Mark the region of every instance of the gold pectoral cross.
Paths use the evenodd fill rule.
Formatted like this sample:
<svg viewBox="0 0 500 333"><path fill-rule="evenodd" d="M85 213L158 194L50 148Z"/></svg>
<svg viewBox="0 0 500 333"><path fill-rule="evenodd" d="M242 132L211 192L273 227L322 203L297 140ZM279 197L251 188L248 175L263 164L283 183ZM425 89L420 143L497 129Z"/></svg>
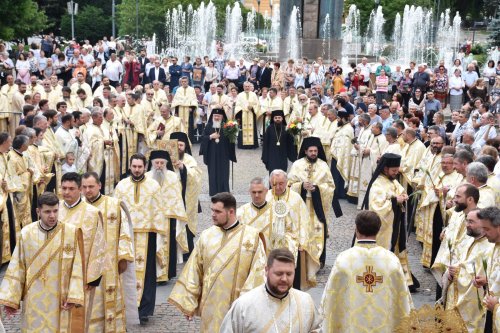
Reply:
<svg viewBox="0 0 500 333"><path fill-rule="evenodd" d="M249 251L253 248L253 244L249 242L249 240L246 241L246 242L242 244L244 248L248 251Z"/></svg>
<svg viewBox="0 0 500 333"><path fill-rule="evenodd" d="M378 283L383 283L383 277L381 276L377 276L377 275L373 270L373 266L366 266L366 272L363 273L363 276L356 276L356 283L362 283L365 288L366 286L366 292L373 292L373 287Z"/></svg>

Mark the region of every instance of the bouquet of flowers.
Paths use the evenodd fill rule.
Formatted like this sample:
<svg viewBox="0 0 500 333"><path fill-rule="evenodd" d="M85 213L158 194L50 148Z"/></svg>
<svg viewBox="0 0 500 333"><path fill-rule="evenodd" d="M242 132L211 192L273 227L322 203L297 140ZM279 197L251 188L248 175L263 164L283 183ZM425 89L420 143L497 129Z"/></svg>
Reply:
<svg viewBox="0 0 500 333"><path fill-rule="evenodd" d="M287 124L287 128L286 129L288 133L294 137L294 141L297 146L299 145L300 141L300 136L303 130L305 130L305 126L304 122L302 118L295 118L295 119L291 121Z"/></svg>
<svg viewBox="0 0 500 333"><path fill-rule="evenodd" d="M228 120L227 122L223 123L223 133L226 138L231 142L229 143L236 143L238 136L239 130L239 126L237 121L233 120Z"/></svg>

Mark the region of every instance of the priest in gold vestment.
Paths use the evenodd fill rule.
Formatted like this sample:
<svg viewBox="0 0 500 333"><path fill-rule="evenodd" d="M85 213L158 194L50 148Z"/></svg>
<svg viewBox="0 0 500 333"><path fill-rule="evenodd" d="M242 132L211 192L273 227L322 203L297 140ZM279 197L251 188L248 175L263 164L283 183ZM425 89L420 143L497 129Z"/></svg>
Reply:
<svg viewBox="0 0 500 333"><path fill-rule="evenodd" d="M15 217L13 205L13 193L22 189L22 184L13 167L12 163L9 163L9 155L8 153L11 147L12 139L8 132L0 132L0 192L1 196L0 205L1 233L2 238L0 243L1 249L0 264L7 263L10 259L16 243L15 235L10 231L15 229Z"/></svg>
<svg viewBox="0 0 500 333"><path fill-rule="evenodd" d="M90 326L91 313L93 308L93 301L95 294L95 289L100 283L104 272L109 263L106 256L106 248L105 237L103 229L102 215L99 210L82 200L80 191L81 185L81 176L73 172L68 172L62 176L61 191L63 199L59 206L59 217L61 222L75 226L82 231L83 239L83 264L85 292L85 307L73 310L72 316L80 316L85 318L85 329L88 330Z"/></svg>
<svg viewBox="0 0 500 333"><path fill-rule="evenodd" d="M321 318L310 294L292 288L294 279L295 263L295 256L285 248L272 250L269 254L266 267L266 283L253 289L236 300L225 317L220 330L221 333L286 332L292 333L308 332L312 333L320 331Z"/></svg>
<svg viewBox="0 0 500 333"><path fill-rule="evenodd" d="M405 281L405 274L398 258L391 252L378 244L377 235L382 223L378 215L369 211L361 211L355 219L356 229L356 244L351 248L339 254L332 269L324 291L321 304L323 317L322 332L335 333L377 332L382 333L392 333L402 320L409 315L412 305L411 297Z"/></svg>
<svg viewBox="0 0 500 333"><path fill-rule="evenodd" d="M21 306L22 301L21 329L22 333L35 332L58 332L62 333L79 332L84 332L83 321L74 321L69 311L76 306L82 307L84 303L83 276L82 259L81 253L83 244L80 230L72 225L63 223L58 221L59 199L52 193L43 193L38 200L38 213L41 220L27 225L21 232L9 266L0 286L0 304L4 305L8 315L14 314Z"/></svg>
<svg viewBox="0 0 500 333"><path fill-rule="evenodd" d="M178 154L178 160L173 162L174 171L179 176L182 187L182 196L187 216L186 236L188 245L188 252L183 255L184 262L188 259L190 254L194 248L194 238L197 231L198 221L198 215L201 211L199 204L198 198L201 191L201 180L202 172L196 161L193 157L191 151L191 146L187 135L183 132L175 132L170 135L170 139L177 140Z"/></svg>
<svg viewBox="0 0 500 333"><path fill-rule="evenodd" d="M140 321L142 325L148 321L148 317L153 315L156 296L156 282L162 271L166 267L168 258L164 249L168 244L169 229L170 225L164 215L165 210L163 206L165 203L160 201L161 187L155 180L145 176L147 164L143 154L133 154L130 159L130 166L131 176L121 180L117 185L114 192L114 197L123 200L129 211L131 216L134 234L135 258L135 265L137 284L137 303Z"/></svg>
<svg viewBox="0 0 500 333"><path fill-rule="evenodd" d="M257 128L257 117L260 113L260 104L257 95L252 90L252 83L246 81L243 85L244 91L238 94L235 106L235 119L237 119L241 129L238 139L238 148L243 149L251 149L259 147L258 141Z"/></svg>
<svg viewBox="0 0 500 333"><path fill-rule="evenodd" d="M307 244L301 245L305 253L305 267L301 267L305 272L307 281L310 281L309 285L304 287L314 287L316 283L315 275L320 268L324 266L326 258L326 240L328 232L327 218L330 209L335 187L330 169L326 163L326 159L320 139L316 137L306 137L303 141L298 158L293 164L288 175L288 182L292 190L300 194L308 209L309 216L307 225L301 226L307 236Z"/></svg>
<svg viewBox="0 0 500 333"><path fill-rule="evenodd" d="M442 277L442 284L447 286L445 289L446 293L441 300L446 309L453 309L457 311L467 326L468 332L477 333L484 332L486 308L481 304L482 300L478 295L477 290L472 283L472 279L477 275L484 275L484 268L482 262L483 258L488 258L492 253L494 245L488 242L481 225L478 215L479 210L475 209L468 212L466 220L461 224L459 229L458 238L451 242L451 251L453 255L446 264L447 268Z"/></svg>
<svg viewBox="0 0 500 333"><path fill-rule="evenodd" d="M335 185L335 189L332 204L336 217L342 217L342 211L338 199L346 199L346 183L349 179L349 172L351 165L351 157L350 153L352 148L352 141L354 137L354 131L349 121L349 115L344 109L337 111L337 129L333 137L330 148L331 158L331 172Z"/></svg>
<svg viewBox="0 0 500 333"><path fill-rule="evenodd" d="M175 132L184 132L184 126L180 118L171 114L171 107L167 104L165 104L160 107L160 113L161 117L156 118L148 128L147 131L147 137L148 147L152 150L165 149L161 147L166 144L169 139L171 134Z"/></svg>
<svg viewBox="0 0 500 333"><path fill-rule="evenodd" d="M127 324L139 324L137 307L136 284L134 262L134 254L131 223L126 205L120 200L101 194L99 189L102 185L99 180L99 176L94 172L88 172L82 176L82 192L87 202L101 211L103 219L103 230L106 242L106 254L110 264L104 272L100 284L96 288L90 322L89 332L116 332L125 333Z"/></svg>
<svg viewBox="0 0 500 333"><path fill-rule="evenodd" d="M172 162L167 151L159 150L153 150L150 155L148 171L145 177L156 181L160 186L160 191L157 195L165 202L162 206L163 210L163 217L166 221L163 223L169 223L169 231L168 240L161 249L165 254L166 262L157 275L157 282L165 282L176 276L176 264L182 262L182 254L188 252L188 247L186 233L187 214L182 197L182 188L180 180L178 176L173 170Z"/></svg>
<svg viewBox="0 0 500 333"><path fill-rule="evenodd" d="M194 132L195 134L195 121L197 117L197 112L198 102L194 88L188 85L189 81L188 77L182 77L180 80L180 85L177 89L171 104L172 109L174 109L176 114L182 121L184 130L188 136L191 142L195 141Z"/></svg>
<svg viewBox="0 0 500 333"><path fill-rule="evenodd" d="M89 144L91 155L87 163L87 170L98 174L103 185L101 188L101 193L108 195L112 194L115 184L119 177L119 166L118 162L119 150L117 138L113 135L113 131L103 125L104 118L103 113L100 109L92 111L92 124L90 124L84 134L83 134Z"/></svg>
<svg viewBox="0 0 500 333"><path fill-rule="evenodd" d="M479 288L484 287L487 282L488 284L489 295L486 295L484 299L484 304L488 311L486 317L485 332L492 332L496 333L500 332L500 251L500 209L497 207L489 207L480 210L478 216L487 239L494 247L490 255L486 258L486 263L487 267L485 275L476 276L474 280L474 285Z"/></svg>
<svg viewBox="0 0 500 333"><path fill-rule="evenodd" d="M45 129L45 131L42 145L47 148L52 152L51 158L47 159L47 167L52 174L55 174L55 177L52 177L50 181L47 185L45 191L55 192L60 198L60 186L62 174L62 170L61 168L62 164L61 161L65 158L65 154L58 140L52 127L53 126L57 125L57 117L54 122L54 115L57 115L57 112L53 110L49 110L44 113L44 116L52 116L52 118L47 118L45 122L45 126L40 128ZM36 123L34 127L37 127Z"/></svg>
<svg viewBox="0 0 500 333"><path fill-rule="evenodd" d="M377 245L394 252L400 261L405 273L408 286L412 289L418 288L419 284L415 277L411 274L408 262L408 253L406 247L406 230L404 206L409 197L397 179L401 162L401 156L387 153L382 156L369 184L367 190L367 194L363 202L362 209L365 209L376 212L382 222L380 229L376 237Z"/></svg>
<svg viewBox="0 0 500 333"><path fill-rule="evenodd" d="M8 154L8 163L12 165L14 173L20 180L21 188L17 191L13 193L13 204L15 216L15 236L17 241L21 229L32 222L31 215L31 204L32 178L34 171L29 164L28 158L25 152L28 148L29 137L22 135L17 135L12 142L12 149Z"/></svg>
<svg viewBox="0 0 500 333"><path fill-rule="evenodd" d="M168 300L172 304L191 320L193 316L201 316L200 333L218 332L225 316L234 301L242 294L264 283L265 251L258 230L250 226L242 224L236 219L236 199L229 193L223 192L217 194L211 198L212 217L214 225L202 232L190 257L172 291Z"/></svg>

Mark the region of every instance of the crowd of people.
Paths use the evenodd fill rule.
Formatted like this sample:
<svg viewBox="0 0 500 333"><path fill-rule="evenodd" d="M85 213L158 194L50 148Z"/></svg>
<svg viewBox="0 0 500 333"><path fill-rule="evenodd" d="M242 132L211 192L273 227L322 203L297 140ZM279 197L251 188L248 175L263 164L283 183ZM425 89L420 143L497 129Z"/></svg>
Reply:
<svg viewBox="0 0 500 333"><path fill-rule="evenodd" d="M434 68L411 62L407 68L389 65L383 57L375 66L365 59L346 70L333 61L329 67L321 59L290 59L284 64L255 58L249 63L229 57L218 43L216 57L179 58L137 53L105 38L96 44L71 42L64 50L57 47L50 34L26 52L23 44L10 54L0 42L2 84L0 92L1 264L9 264L0 288L0 302L10 316L22 306L22 330L121 332L136 324L146 325L154 312L157 283L163 284L177 276L177 264L185 263L168 299L189 319L200 315L202 332L308 331L349 332L366 330L391 332L412 316L411 292L417 292L420 283L411 272L405 240L413 231L422 246L421 263L436 277L436 302L457 316L460 332L492 332L500 329L500 175L498 123L500 119L500 61L490 60L482 71L470 56L456 59L452 68L446 68L442 61ZM358 205L353 247L338 255L326 286L319 312L305 290L317 285L316 275L326 262L326 238L336 238L328 232L331 212L338 218L347 203ZM246 149L262 149L261 158L269 176L255 175L249 186L251 201L238 208L229 187L230 167ZM213 227L198 229L199 200L203 179L208 179ZM193 156L199 151L207 170L201 168Z"/></svg>

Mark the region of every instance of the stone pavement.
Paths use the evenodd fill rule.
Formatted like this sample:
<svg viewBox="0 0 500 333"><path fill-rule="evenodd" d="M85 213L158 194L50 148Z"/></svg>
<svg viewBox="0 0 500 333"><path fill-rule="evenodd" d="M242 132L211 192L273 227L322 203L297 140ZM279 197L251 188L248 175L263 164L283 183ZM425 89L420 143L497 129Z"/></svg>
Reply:
<svg viewBox="0 0 500 333"><path fill-rule="evenodd" d="M328 218L330 236L327 242L327 252L326 265L318 274L318 286L308 291L312 296L316 304L319 305L325 284L336 257L338 253L351 247L354 231L354 219L357 213L356 206L341 200L344 216L337 220L331 211ZM163 286L158 286L157 293L155 314L145 326L129 328L128 332L152 333L177 332L175 333L195 332L199 331L199 320L196 319L192 322L187 321L181 313L174 307L166 302L175 282L174 279ZM239 205L249 202L248 185L251 179L256 176L267 177L268 174L260 160L261 150L237 150L238 163L234 163L234 186L233 190ZM432 303L434 299L435 283L432 276L420 263L421 246L412 235L408 243L408 249L410 257L410 264L413 274L417 277L421 284L419 292L412 295L415 306L419 307L425 303ZM200 200L203 212L199 216L199 232L211 226L208 190L208 184L206 170L198 153L199 146L195 145L193 150L194 156L200 164L204 173L202 190ZM1 317L7 332L19 332L19 315L9 319ZM6 265L0 270L0 279L5 273ZM183 265L178 265L178 274L180 274Z"/></svg>

